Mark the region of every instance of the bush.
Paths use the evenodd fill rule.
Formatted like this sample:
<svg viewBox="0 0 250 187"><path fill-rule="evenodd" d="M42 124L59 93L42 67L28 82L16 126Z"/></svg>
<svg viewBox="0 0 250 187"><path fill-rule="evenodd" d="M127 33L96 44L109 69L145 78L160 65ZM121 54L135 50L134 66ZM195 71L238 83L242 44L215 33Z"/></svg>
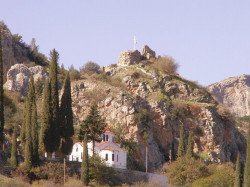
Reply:
<svg viewBox="0 0 250 187"><path fill-rule="evenodd" d="M87 73L92 72L99 73L100 71L100 66L98 64L91 61L90 61L86 63L80 68L80 73Z"/></svg>
<svg viewBox="0 0 250 187"><path fill-rule="evenodd" d="M199 186L206 187L215 187L213 186L220 187L229 187L233 186L234 182L234 171L232 167L230 165L224 164L220 166L216 166L215 164L211 164L213 165L209 166L209 171L211 174L211 175L205 178L202 178L197 180L193 182L192 187L201 187Z"/></svg>
<svg viewBox="0 0 250 187"><path fill-rule="evenodd" d="M162 71L166 73L176 73L177 70L179 66L172 57L165 56L163 57L159 57L154 65L154 66L157 70Z"/></svg>
<svg viewBox="0 0 250 187"><path fill-rule="evenodd" d="M89 169L89 175L91 180L96 183L100 185L107 185L112 186L119 185L120 183L119 179L117 178L117 174L115 170L111 167L107 167L104 160L97 156L94 156L89 159L90 168Z"/></svg>
<svg viewBox="0 0 250 187"><path fill-rule="evenodd" d="M195 160L195 158L186 156L178 158L176 161L174 161L170 167L168 172L167 173L168 177L168 182L173 185L181 185L181 186L185 185L189 186L193 183L192 182L202 177L205 177L209 175L208 169L207 168L204 163L200 162L199 160Z"/></svg>
<svg viewBox="0 0 250 187"><path fill-rule="evenodd" d="M217 113L219 114L222 119L223 120L228 121L232 121L234 120L233 116L228 108L222 104L218 104L216 108Z"/></svg>

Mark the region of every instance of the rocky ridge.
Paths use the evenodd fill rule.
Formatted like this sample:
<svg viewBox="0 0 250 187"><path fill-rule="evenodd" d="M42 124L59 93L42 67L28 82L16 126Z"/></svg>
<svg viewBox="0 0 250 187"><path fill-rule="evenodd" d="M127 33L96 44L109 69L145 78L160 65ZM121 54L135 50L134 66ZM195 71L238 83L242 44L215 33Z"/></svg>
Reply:
<svg viewBox="0 0 250 187"><path fill-rule="evenodd" d="M230 108L231 112L237 116L237 117L241 117L250 115L250 75L242 75L240 76L232 77L208 86L208 90L216 96L220 102L224 104Z"/></svg>

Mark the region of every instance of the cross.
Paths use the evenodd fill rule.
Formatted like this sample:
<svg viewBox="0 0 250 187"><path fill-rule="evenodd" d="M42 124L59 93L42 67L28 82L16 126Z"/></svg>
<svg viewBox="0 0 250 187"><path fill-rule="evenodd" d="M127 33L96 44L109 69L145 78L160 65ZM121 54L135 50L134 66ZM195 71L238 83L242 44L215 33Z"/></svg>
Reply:
<svg viewBox="0 0 250 187"><path fill-rule="evenodd" d="M137 42L136 37L134 34L134 50L136 50L136 46Z"/></svg>

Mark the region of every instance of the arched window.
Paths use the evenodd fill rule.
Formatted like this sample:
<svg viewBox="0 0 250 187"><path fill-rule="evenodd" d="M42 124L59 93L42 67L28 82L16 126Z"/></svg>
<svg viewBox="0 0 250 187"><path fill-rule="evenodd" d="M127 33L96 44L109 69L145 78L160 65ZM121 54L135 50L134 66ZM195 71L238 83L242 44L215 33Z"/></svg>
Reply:
<svg viewBox="0 0 250 187"><path fill-rule="evenodd" d="M114 161L114 157L115 157L113 153L112 155L112 161Z"/></svg>
<svg viewBox="0 0 250 187"><path fill-rule="evenodd" d="M106 156L105 160L108 161L108 154L106 152Z"/></svg>
<svg viewBox="0 0 250 187"><path fill-rule="evenodd" d="M110 136L106 135L106 141L109 141L109 137Z"/></svg>
<svg viewBox="0 0 250 187"><path fill-rule="evenodd" d="M103 141L105 141L105 134L103 134Z"/></svg>

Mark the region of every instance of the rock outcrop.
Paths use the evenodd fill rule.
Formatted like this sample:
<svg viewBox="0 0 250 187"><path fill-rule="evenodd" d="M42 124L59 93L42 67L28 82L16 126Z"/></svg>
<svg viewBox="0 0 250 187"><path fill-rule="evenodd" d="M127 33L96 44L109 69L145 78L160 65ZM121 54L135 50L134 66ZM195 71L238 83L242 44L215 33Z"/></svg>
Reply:
<svg viewBox="0 0 250 187"><path fill-rule="evenodd" d="M25 96L27 95L27 91L28 89L30 76L33 75L34 77L34 81L38 80L40 78L43 84L48 76L48 72L41 66L37 66L28 68L28 67L22 64L15 64L15 65L11 67L7 74L7 80L4 86L5 89L17 92L19 92L23 95Z"/></svg>
<svg viewBox="0 0 250 187"><path fill-rule="evenodd" d="M194 133L195 153L202 155L206 154L210 161L217 162L235 161L238 152L245 156L245 138L238 131L235 127L233 121L226 121L218 114L216 109L217 103L207 91L177 75L173 76L160 72L156 72L149 67L145 68L145 63L142 64L138 63L135 65L125 66L106 66L102 68L110 77L110 79L115 81L117 77L121 77L120 84L113 84L112 81L87 79L76 81L72 83L72 103L75 121L81 121L86 117L93 101L97 102L101 115L105 118L107 123L112 127L122 126L126 131L126 139L133 139L139 143L139 150L141 161L145 160L145 148L148 147L149 153L149 170L153 171L162 167L163 162L169 160L170 150L177 152L179 137L180 125L184 123L186 140L190 131ZM149 115L147 124L138 122L138 116L145 116Z"/></svg>
<svg viewBox="0 0 250 187"><path fill-rule="evenodd" d="M118 61L118 65L120 66L124 66L133 65L139 63L141 60L141 55L139 51L137 50L133 50L135 51L125 51L120 54Z"/></svg>
<svg viewBox="0 0 250 187"><path fill-rule="evenodd" d="M152 50L148 47L150 46L144 45L142 51L142 56L146 58L144 59L150 60L152 58L156 58L155 53L156 52Z"/></svg>
<svg viewBox="0 0 250 187"><path fill-rule="evenodd" d="M250 115L250 75L243 75L239 76L233 77L213 84L208 86L208 90L216 96L220 102L224 104L229 107L232 113L239 117L247 116Z"/></svg>

